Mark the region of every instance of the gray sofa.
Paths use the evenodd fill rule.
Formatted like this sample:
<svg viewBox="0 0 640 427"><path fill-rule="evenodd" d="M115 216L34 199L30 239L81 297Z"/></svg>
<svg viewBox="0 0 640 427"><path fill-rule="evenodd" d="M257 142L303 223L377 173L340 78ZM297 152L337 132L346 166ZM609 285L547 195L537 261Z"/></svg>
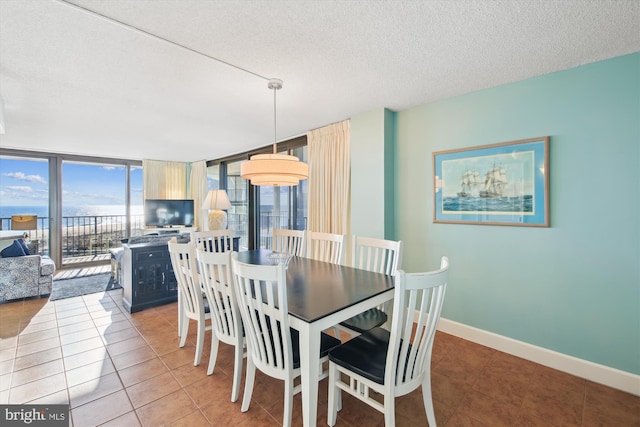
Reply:
<svg viewBox="0 0 640 427"><path fill-rule="evenodd" d="M53 276L55 272L55 263L49 257L38 255L27 255L27 256L0 258L0 303L21 298L50 295L52 288Z"/></svg>

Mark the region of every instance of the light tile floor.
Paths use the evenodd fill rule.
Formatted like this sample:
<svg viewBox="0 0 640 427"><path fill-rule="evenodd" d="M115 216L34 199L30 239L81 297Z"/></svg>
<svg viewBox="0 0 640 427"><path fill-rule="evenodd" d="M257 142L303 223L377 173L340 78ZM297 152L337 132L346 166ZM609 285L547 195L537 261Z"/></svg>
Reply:
<svg viewBox="0 0 640 427"><path fill-rule="evenodd" d="M241 398L237 403L230 403L233 350L222 343L215 373L207 377L208 348L199 367L193 366L195 327L191 328L188 344L183 348L178 347L176 303L129 315L121 306L122 289L51 302L44 298L0 304L0 403L70 403L72 423L75 427L98 426L277 426L282 424L283 384L258 373L250 410L246 413L240 413ZM434 405L439 426L640 426L640 398L449 335L437 332L432 363ZM337 426L383 426L383 415L345 395ZM426 418L422 404L422 394L418 391L397 399L396 422L397 426L426 426ZM326 379L320 385L318 425L326 425ZM296 395L292 425L301 425L301 398Z"/></svg>

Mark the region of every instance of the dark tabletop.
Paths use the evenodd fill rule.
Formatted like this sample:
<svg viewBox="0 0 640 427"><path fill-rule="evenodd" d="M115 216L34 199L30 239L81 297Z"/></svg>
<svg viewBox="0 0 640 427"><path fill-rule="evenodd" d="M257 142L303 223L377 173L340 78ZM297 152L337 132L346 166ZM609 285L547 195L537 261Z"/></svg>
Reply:
<svg viewBox="0 0 640 427"><path fill-rule="evenodd" d="M292 257L286 272L288 307L290 314L307 322L312 322L345 308L382 293L394 287L393 276L386 275L301 257ZM272 252L266 249L238 252L238 261L253 264L271 265L268 255Z"/></svg>

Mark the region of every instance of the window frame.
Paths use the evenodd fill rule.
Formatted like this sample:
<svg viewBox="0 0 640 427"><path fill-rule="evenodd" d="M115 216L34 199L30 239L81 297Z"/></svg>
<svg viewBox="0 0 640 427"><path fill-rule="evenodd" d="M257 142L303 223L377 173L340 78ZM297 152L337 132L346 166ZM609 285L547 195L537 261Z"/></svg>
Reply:
<svg viewBox="0 0 640 427"><path fill-rule="evenodd" d="M248 212L249 223L248 226L248 249L256 249L259 245L260 215L259 209L260 205L260 196L259 187L250 184L247 192ZM219 177L220 189L227 189L227 169L226 165L230 163L249 160L251 156L258 154L268 154L273 153L273 144L249 151L207 161L206 164L207 168L211 166L219 165ZM277 152L289 154L293 155L293 150L297 148L308 146L306 134L297 137L277 143ZM298 201L297 192L290 192L289 207L290 212L294 207L297 211Z"/></svg>

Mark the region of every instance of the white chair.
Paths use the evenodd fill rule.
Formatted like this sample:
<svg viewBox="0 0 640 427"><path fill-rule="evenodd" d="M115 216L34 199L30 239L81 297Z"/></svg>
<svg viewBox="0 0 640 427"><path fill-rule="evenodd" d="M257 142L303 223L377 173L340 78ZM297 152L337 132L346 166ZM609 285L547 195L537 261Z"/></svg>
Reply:
<svg viewBox="0 0 640 427"><path fill-rule="evenodd" d="M244 394L241 411L246 412L249 408L254 385L256 367L267 375L285 381L285 391L283 421L283 426L289 426L291 422L293 396L301 390L300 385L294 386L294 380L301 375L299 344L299 333L289 327L285 268L284 264L274 265L255 265L239 262L235 251L232 255L232 267L235 289L246 334L248 354ZM320 359L321 363L327 360L328 351L341 343L338 339L322 333ZM328 376L325 372L322 378Z"/></svg>
<svg viewBox="0 0 640 427"><path fill-rule="evenodd" d="M190 320L195 320L197 323L197 332L196 349L194 361L194 366L199 365L203 350L205 330L211 330L211 325L206 326L206 320L210 319L209 309L205 305L205 300L199 276L197 270L196 254L193 243L177 243L175 237L168 242L169 252L174 273L178 284L180 304L181 309L178 314L180 327L180 347L184 347L187 338Z"/></svg>
<svg viewBox="0 0 640 427"><path fill-rule="evenodd" d="M330 351L328 407L328 425L333 426L336 422L336 416L341 403L341 392L345 391L379 411L384 413L385 426L395 426L395 397L405 395L422 386L423 400L429 426L436 427L436 422L432 399L430 370L433 342L443 303L447 284L449 264L447 257L442 257L440 269L432 272L409 274L399 271L395 281L393 315L391 331L380 328L375 328L353 339ZM370 390L382 394L384 399L373 399L370 395Z"/></svg>
<svg viewBox="0 0 640 427"><path fill-rule="evenodd" d="M207 375L213 374L217 357L219 340L235 347L233 383L231 401L236 402L239 396L243 359L246 355L245 350L245 342L242 321L235 294L231 269L231 252L209 252L200 246L196 252L197 260L201 279L209 305L212 322L212 339L210 356Z"/></svg>
<svg viewBox="0 0 640 427"><path fill-rule="evenodd" d="M395 275L401 263L402 247L402 241L395 241L365 237L354 236L352 244L352 267L385 274L390 275ZM338 325L339 329L343 330L352 335L360 334L375 327L383 325L388 319L384 305L370 309L343 322Z"/></svg>
<svg viewBox="0 0 640 427"><path fill-rule="evenodd" d="M273 229L272 238L271 251L276 252L288 253L296 256L305 256L305 242L306 238L304 230Z"/></svg>
<svg viewBox="0 0 640 427"><path fill-rule="evenodd" d="M202 247L205 251L216 252L221 252L228 250L232 250L232 246L233 230L229 229L225 229L223 230L201 231L201 232L190 230L190 241L194 244L196 249ZM182 316L183 304L179 294L178 307L179 320L178 325L178 333L181 337L182 324L183 314Z"/></svg>
<svg viewBox="0 0 640 427"><path fill-rule="evenodd" d="M200 231L191 231L191 240L197 248L195 249L202 248L208 252L218 252L231 251L233 247L233 230L229 229L224 229L222 230Z"/></svg>
<svg viewBox="0 0 640 427"><path fill-rule="evenodd" d="M310 258L334 264L341 264L342 261L343 247L345 236L341 234L328 233L308 231L307 256Z"/></svg>

